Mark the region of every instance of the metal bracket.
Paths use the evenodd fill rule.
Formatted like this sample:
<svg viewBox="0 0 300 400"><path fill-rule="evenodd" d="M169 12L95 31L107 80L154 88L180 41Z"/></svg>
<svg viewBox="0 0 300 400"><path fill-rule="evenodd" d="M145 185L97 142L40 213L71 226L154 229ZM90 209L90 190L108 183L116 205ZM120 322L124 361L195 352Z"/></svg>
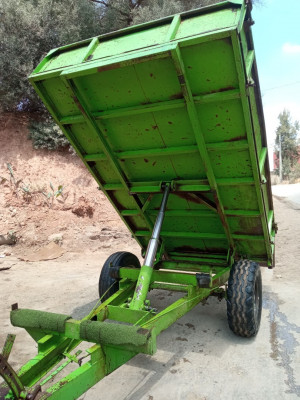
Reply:
<svg viewBox="0 0 300 400"><path fill-rule="evenodd" d="M119 273L120 267L114 266L113 267L112 262L109 267L109 274L111 278L118 280L120 279L120 275Z"/></svg>
<svg viewBox="0 0 300 400"><path fill-rule="evenodd" d="M170 182L166 182L161 184L161 186L164 190L161 204L151 236L151 237L148 243L147 249L143 266L141 268L139 277L137 282L135 291L132 302L130 303L129 308L137 310L145 308L144 302L146 298L149 288L154 265L157 254L157 250L159 245L161 228L163 223L165 212L166 207L171 187Z"/></svg>
<svg viewBox="0 0 300 400"><path fill-rule="evenodd" d="M4 345L3 348L2 352L2 356L7 360L8 360L10 354L16 337L16 335L12 334L8 334Z"/></svg>
<svg viewBox="0 0 300 400"><path fill-rule="evenodd" d="M261 178L261 183L260 181L261 185L263 185L267 183L267 178L266 180L265 176L262 175Z"/></svg>
<svg viewBox="0 0 300 400"><path fill-rule="evenodd" d="M67 352L64 352L63 354L70 362L74 362L78 364L79 364L78 354L79 355L83 352L80 350L76 352L75 355L73 355Z"/></svg>
<svg viewBox="0 0 300 400"><path fill-rule="evenodd" d="M211 288L211 275L207 273L196 273L196 280L197 278L199 288Z"/></svg>

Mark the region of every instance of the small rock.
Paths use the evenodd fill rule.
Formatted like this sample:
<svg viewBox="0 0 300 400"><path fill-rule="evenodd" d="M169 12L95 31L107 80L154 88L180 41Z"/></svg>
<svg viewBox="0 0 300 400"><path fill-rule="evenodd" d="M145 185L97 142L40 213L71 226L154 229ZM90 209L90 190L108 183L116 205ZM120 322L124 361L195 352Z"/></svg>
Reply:
<svg viewBox="0 0 300 400"><path fill-rule="evenodd" d="M85 232L85 235L91 240L99 240L101 235L101 234L97 228L92 226L88 226Z"/></svg>
<svg viewBox="0 0 300 400"><path fill-rule="evenodd" d="M57 243L57 244L62 242L63 238L63 234L61 233L57 233L53 234L49 236L48 237L48 241L51 242Z"/></svg>
<svg viewBox="0 0 300 400"><path fill-rule="evenodd" d="M78 216L81 217L87 217L92 218L94 213L94 207L89 204L88 200L83 197L80 197L78 203L72 208L72 212Z"/></svg>
<svg viewBox="0 0 300 400"><path fill-rule="evenodd" d="M276 275L276 278L282 278L282 275Z"/></svg>
<svg viewBox="0 0 300 400"><path fill-rule="evenodd" d="M110 240L110 237L106 235L100 235L99 240L101 243L104 243Z"/></svg>

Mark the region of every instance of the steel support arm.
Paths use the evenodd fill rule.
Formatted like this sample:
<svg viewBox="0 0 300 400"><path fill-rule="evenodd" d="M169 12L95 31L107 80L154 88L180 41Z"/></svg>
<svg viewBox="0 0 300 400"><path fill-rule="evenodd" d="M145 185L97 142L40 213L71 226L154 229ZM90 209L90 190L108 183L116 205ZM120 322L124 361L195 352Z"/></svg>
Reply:
<svg viewBox="0 0 300 400"><path fill-rule="evenodd" d="M151 237L149 241L145 257L144 265L141 268L134 295L129 307L135 310L143 309L149 288L155 259L159 243L160 234L163 222L167 202L170 190L170 185L169 183L165 185L163 197L159 212L155 223Z"/></svg>

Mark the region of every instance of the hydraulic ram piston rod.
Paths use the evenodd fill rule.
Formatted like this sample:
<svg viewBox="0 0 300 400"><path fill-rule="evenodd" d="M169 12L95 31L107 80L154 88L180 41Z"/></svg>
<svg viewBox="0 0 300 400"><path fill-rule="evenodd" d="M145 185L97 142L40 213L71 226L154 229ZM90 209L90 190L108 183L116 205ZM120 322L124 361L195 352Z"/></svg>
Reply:
<svg viewBox="0 0 300 400"><path fill-rule="evenodd" d="M141 269L132 301L130 304L131 309L139 310L144 308L144 303L146 299L150 284L153 268L154 263L159 243L160 234L165 213L166 206L170 190L170 185L169 183L165 185L163 197L159 212L157 216L155 224L152 233L151 238L148 244L144 263Z"/></svg>

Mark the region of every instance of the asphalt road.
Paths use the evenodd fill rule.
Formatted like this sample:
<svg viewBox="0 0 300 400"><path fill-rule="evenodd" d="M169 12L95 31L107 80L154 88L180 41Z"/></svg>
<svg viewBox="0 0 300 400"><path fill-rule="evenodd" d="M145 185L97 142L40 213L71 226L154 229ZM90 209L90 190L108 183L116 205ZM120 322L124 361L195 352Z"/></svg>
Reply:
<svg viewBox="0 0 300 400"><path fill-rule="evenodd" d="M272 186L272 191L275 196L286 199L290 202L292 206L297 209L300 208L300 183L296 183L298 184L282 185L276 185Z"/></svg>

